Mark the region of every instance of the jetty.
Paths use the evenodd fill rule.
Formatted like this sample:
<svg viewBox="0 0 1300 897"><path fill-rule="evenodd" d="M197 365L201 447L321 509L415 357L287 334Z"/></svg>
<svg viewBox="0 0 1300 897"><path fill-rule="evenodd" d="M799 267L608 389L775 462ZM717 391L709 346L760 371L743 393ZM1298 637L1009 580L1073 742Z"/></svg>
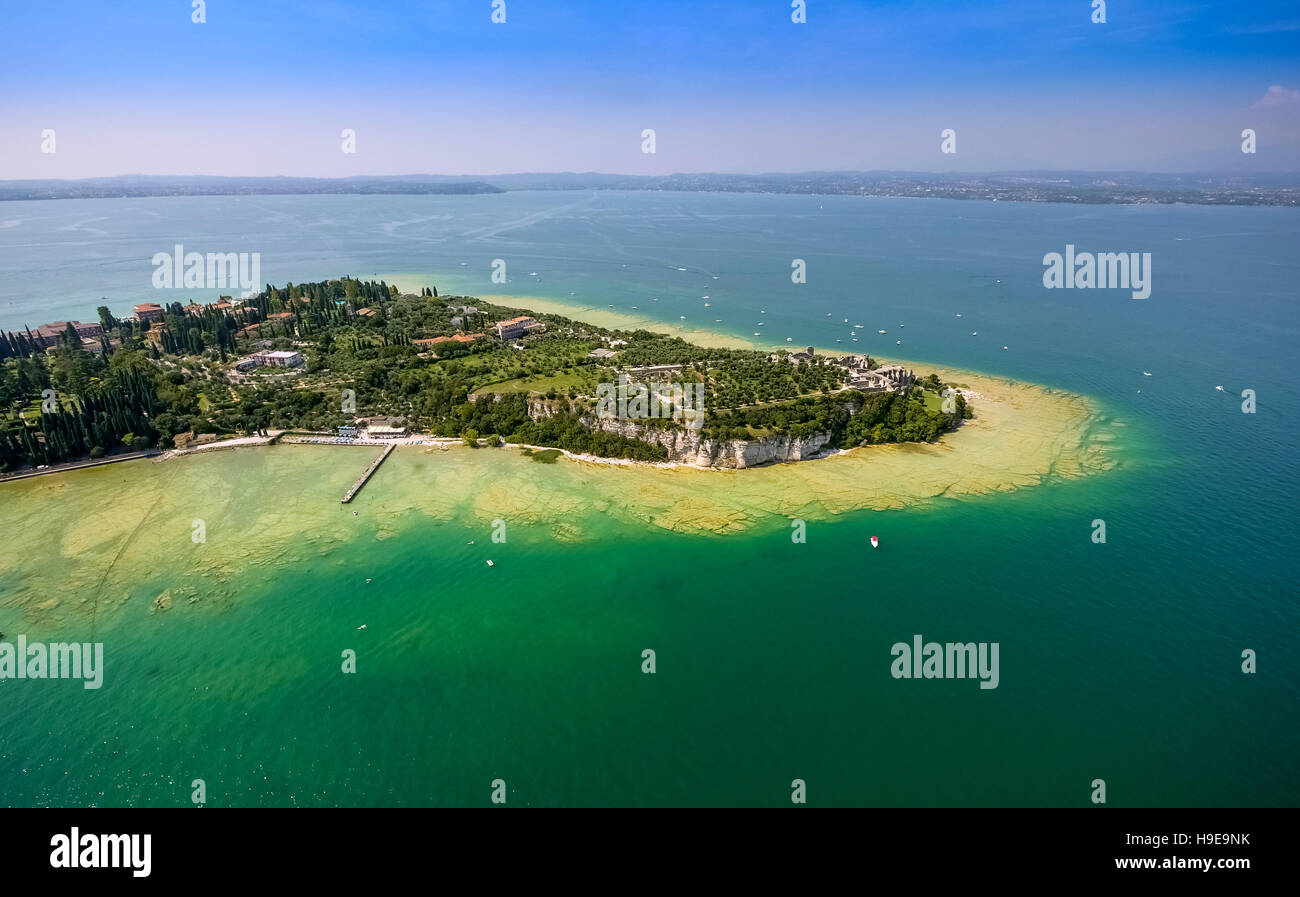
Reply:
<svg viewBox="0 0 1300 897"><path fill-rule="evenodd" d="M380 455L376 458L372 462L354 483L341 500L341 503L349 503L366 483L369 479L395 448L395 444L388 444Z"/></svg>

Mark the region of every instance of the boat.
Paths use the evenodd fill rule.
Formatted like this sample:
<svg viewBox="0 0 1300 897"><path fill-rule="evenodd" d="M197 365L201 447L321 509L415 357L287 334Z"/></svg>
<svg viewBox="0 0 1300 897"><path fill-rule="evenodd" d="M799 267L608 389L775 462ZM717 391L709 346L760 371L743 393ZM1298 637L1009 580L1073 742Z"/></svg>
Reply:
<svg viewBox="0 0 1300 897"><path fill-rule="evenodd" d="M1219 385L1218 385L1214 388L1218 391L1225 391L1223 386Z"/></svg>
<svg viewBox="0 0 1300 897"><path fill-rule="evenodd" d="M1151 372L1147 371L1143 371L1143 375L1148 377L1152 376Z"/></svg>
<svg viewBox="0 0 1300 897"><path fill-rule="evenodd" d="M363 624L359 626L358 625L357 630L363 630L367 628L367 624Z"/></svg>
<svg viewBox="0 0 1300 897"><path fill-rule="evenodd" d="M901 339L896 341L896 345L901 345Z"/></svg>
<svg viewBox="0 0 1300 897"><path fill-rule="evenodd" d="M869 539L873 548L878 548L879 540L877 536L873 536Z"/></svg>
<svg viewBox="0 0 1300 897"><path fill-rule="evenodd" d="M887 331L882 329L877 331L880 334L885 334L888 332Z"/></svg>
<svg viewBox="0 0 1300 897"><path fill-rule="evenodd" d="M471 545L475 544L475 540L471 540L466 543L467 545Z"/></svg>
<svg viewBox="0 0 1300 897"><path fill-rule="evenodd" d="M486 562L486 563L489 567L493 567L494 566L494 562L490 559L489 558Z"/></svg>
<svg viewBox="0 0 1300 897"><path fill-rule="evenodd" d="M372 582L372 579L368 578L364 581L368 584Z"/></svg>

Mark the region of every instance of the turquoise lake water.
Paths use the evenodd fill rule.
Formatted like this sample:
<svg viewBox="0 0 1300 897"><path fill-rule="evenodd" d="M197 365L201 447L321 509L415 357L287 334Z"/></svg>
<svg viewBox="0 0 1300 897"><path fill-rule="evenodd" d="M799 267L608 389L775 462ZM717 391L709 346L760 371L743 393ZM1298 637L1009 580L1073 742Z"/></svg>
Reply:
<svg viewBox="0 0 1300 897"><path fill-rule="evenodd" d="M66 682L0 682L0 768L6 805L186 805L191 778L204 777L212 805L485 805L495 777L508 781L511 805L787 805L794 778L801 778L813 805L1089 805L1092 779L1105 778L1111 806L1293 805L1300 801L1298 532L1300 404L1290 380L1297 347L1300 210L1269 208L1081 206L803 196L556 192L463 197L224 197L0 203L0 329L94 315L101 296L121 315L137 302L202 299L204 291L154 292L149 257L180 242L190 251L260 251L263 282L422 271L441 293L536 295L737 334L863 351L1008 376L1093 397L1117 432L1113 470L1015 492L842 517L811 527L808 545L793 545L780 521L728 536L672 534L581 508L572 512L600 537L557 542L548 526L515 525L491 572L468 550L468 514L387 521L366 516L324 556L312 540L289 540L273 559L234 572L215 611L149 613L148 598L180 583L199 592L216 585L175 561L149 525L122 537L130 552L158 551L158 567L119 614L99 625L111 665L97 693ZM1000 643L1000 687L981 691L972 680L893 680L889 646L918 632L932 640ZM1139 302L1124 291L1043 289L1041 257L1070 243L1082 250L1152 253L1153 293ZM48 496L13 483L0 489L0 509L56 534L91 495L129 502L139 469L120 464ZM228 503L337 502L306 468L300 481L275 470L231 486ZM84 619L31 617L4 594L17 577L0 578L0 631L61 640L89 637ZM18 559L21 572L48 571L50 595L63 602L54 552ZM401 493L401 476L377 476L360 503ZM339 648L360 649L358 675L338 675ZM888 532L888 564L869 556L868 535ZM506 259L511 283L490 283L494 258ZM657 674L641 674L642 649L657 650ZM807 284L790 283L793 258L807 261ZM1094 518L1107 521L1106 545L1089 540ZM1242 389L1257 391L1257 413L1242 414ZM1241 673L1244 649L1258 652L1258 673ZM844 317L865 331L853 344ZM375 575L378 598L358 583Z"/></svg>

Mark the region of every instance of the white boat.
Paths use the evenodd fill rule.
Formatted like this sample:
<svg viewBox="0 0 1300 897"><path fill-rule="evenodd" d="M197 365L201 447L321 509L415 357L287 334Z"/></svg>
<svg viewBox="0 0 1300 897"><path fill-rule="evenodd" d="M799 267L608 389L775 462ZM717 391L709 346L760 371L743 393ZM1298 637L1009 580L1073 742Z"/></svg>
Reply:
<svg viewBox="0 0 1300 897"><path fill-rule="evenodd" d="M363 630L367 628L366 624L362 624L361 626L357 627L357 630Z"/></svg>
<svg viewBox="0 0 1300 897"><path fill-rule="evenodd" d="M888 331L881 329L883 330L878 330L878 333L881 334L886 334L887 332Z"/></svg>
<svg viewBox="0 0 1300 897"><path fill-rule="evenodd" d="M896 345L901 345L901 339L896 341Z"/></svg>
<svg viewBox="0 0 1300 897"><path fill-rule="evenodd" d="M1151 372L1147 371L1143 371L1143 375L1148 377L1152 376Z"/></svg>
<svg viewBox="0 0 1300 897"><path fill-rule="evenodd" d="M491 560L489 558L486 562L486 563L489 567L493 567L495 563Z"/></svg>
<svg viewBox="0 0 1300 897"><path fill-rule="evenodd" d="M1214 388L1218 391L1225 391L1223 386L1219 385L1218 385Z"/></svg>
<svg viewBox="0 0 1300 897"><path fill-rule="evenodd" d="M869 539L873 548L878 548L879 540L877 536L873 536Z"/></svg>

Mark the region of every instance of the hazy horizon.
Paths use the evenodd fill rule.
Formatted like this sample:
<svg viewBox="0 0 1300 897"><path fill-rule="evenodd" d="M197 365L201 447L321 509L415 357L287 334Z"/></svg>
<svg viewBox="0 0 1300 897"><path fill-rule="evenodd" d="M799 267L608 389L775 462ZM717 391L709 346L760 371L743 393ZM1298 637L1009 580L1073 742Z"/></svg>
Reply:
<svg viewBox="0 0 1300 897"><path fill-rule="evenodd" d="M1014 175L1018 176L1041 175L1149 175L1159 177L1190 176L1222 176L1226 177L1295 175L1300 177L1300 169L1263 169L1244 171L1239 168L1169 170L1131 169L1022 168L1018 169L876 169L815 169L734 171L718 169L683 170L653 174L623 171L595 170L528 170L454 174L434 171L417 171L386 173L361 172L347 175L323 176L270 172L229 175L206 172L164 172L150 173L137 171L69 178L0 178L0 183L32 181L65 181L69 182L141 178L176 179L218 179L245 180L282 178L286 179L341 180L372 178L377 179L409 179L422 178L480 180L487 182L494 178L585 176L605 177L650 178L681 176L764 177L843 174L885 174L911 176L940 176L944 177Z"/></svg>

